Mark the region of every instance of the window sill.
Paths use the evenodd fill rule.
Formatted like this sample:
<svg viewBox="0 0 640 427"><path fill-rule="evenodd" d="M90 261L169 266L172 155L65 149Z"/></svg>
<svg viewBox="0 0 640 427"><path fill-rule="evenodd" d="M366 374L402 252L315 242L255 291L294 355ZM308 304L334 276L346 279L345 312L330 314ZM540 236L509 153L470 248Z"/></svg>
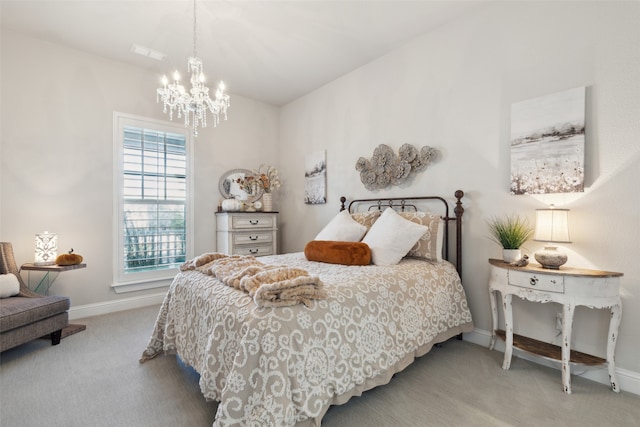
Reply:
<svg viewBox="0 0 640 427"><path fill-rule="evenodd" d="M125 293L170 286L173 280L173 276L165 278L159 278L143 280L138 280L129 282L125 282L117 283L111 285L112 289L118 294Z"/></svg>

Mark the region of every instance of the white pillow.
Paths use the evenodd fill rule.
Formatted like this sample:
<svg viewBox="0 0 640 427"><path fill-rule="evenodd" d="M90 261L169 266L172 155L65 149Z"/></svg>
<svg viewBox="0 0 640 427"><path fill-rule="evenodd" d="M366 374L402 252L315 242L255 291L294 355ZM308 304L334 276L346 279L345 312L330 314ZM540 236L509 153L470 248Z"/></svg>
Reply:
<svg viewBox="0 0 640 427"><path fill-rule="evenodd" d="M7 274L0 274L0 298L5 298L13 296L18 295L20 289L20 285L17 277L14 274L11 273Z"/></svg>
<svg viewBox="0 0 640 427"><path fill-rule="evenodd" d="M403 218L391 208L387 208L372 226L362 241L370 247L372 254L372 262L377 265L392 265L396 264L404 257L420 238L428 230L426 226L420 225Z"/></svg>
<svg viewBox="0 0 640 427"><path fill-rule="evenodd" d="M367 227L359 223L353 219L346 209L335 216L317 235L314 240L342 241L359 242L367 231Z"/></svg>

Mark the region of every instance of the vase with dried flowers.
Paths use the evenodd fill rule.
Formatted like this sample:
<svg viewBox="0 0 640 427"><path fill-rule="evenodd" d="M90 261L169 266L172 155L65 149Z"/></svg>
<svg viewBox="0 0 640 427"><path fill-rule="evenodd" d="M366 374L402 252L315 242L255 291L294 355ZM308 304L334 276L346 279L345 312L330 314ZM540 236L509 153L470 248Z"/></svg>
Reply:
<svg viewBox="0 0 640 427"><path fill-rule="evenodd" d="M264 191L262 198L263 204L263 210L268 212L273 210L273 203L272 194L273 190L280 187L280 182L277 168L263 164L257 170L253 171L258 184Z"/></svg>

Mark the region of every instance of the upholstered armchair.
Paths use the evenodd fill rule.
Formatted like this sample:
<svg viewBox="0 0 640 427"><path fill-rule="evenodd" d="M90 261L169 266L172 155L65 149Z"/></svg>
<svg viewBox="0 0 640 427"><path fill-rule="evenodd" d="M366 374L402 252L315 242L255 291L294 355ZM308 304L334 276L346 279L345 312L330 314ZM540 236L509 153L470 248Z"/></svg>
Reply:
<svg viewBox="0 0 640 427"><path fill-rule="evenodd" d="M13 274L17 277L20 286L18 295L0 299L0 352L50 334L52 345L59 344L62 334L62 329L68 326L68 310L70 306L70 301L68 297L60 296L45 296L32 292L24 282L20 275L15 260L11 243L5 242L0 242L0 274Z"/></svg>

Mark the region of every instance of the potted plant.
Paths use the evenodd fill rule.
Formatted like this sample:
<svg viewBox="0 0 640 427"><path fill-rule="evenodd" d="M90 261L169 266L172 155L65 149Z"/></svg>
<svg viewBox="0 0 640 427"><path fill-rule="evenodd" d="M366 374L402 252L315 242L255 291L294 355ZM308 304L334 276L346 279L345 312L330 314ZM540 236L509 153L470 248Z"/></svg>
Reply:
<svg viewBox="0 0 640 427"><path fill-rule="evenodd" d="M516 214L512 214L502 217L493 217L488 223L492 236L492 240L502 246L503 250L503 260L506 262L514 262L519 260L522 256L520 247L533 235L534 229L529 223L526 217L522 217Z"/></svg>

